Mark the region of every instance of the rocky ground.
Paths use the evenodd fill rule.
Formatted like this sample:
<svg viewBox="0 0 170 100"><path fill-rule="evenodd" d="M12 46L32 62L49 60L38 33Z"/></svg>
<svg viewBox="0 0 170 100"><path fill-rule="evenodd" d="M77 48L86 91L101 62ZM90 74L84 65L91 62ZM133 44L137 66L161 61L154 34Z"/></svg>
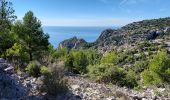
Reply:
<svg viewBox="0 0 170 100"><path fill-rule="evenodd" d="M1 58L0 59L0 100L41 100L43 98L43 94L40 94L38 91L39 87L42 85L41 76L40 78L36 78L30 77L29 76L27 73L23 73L19 75L14 72L14 68L11 64L7 63L7 61Z"/></svg>
<svg viewBox="0 0 170 100"><path fill-rule="evenodd" d="M131 89L125 88L121 88L114 85L110 85L108 86L104 84L101 84L89 81L90 80L77 76L69 76L69 81L71 85L71 88L74 94L78 96L83 100L166 100L164 99L168 98L168 94L165 93L168 93L166 89L164 88L146 88L141 91L142 92L135 91ZM159 93L163 96L158 96L158 94ZM166 95L163 95L164 94Z"/></svg>
<svg viewBox="0 0 170 100"><path fill-rule="evenodd" d="M140 92L135 91L131 89L125 88L121 88L114 85L99 84L79 75L75 75L71 74L67 75L69 86L70 84L70 90L67 94L58 96L57 98L46 95L46 93L40 93L39 90L42 85L42 81L43 77L36 78L30 77L27 73L23 73L19 75L14 73L14 67L12 66L8 63L4 59L0 58L0 100L157 100L168 100L168 94L169 92L167 88L145 88Z"/></svg>

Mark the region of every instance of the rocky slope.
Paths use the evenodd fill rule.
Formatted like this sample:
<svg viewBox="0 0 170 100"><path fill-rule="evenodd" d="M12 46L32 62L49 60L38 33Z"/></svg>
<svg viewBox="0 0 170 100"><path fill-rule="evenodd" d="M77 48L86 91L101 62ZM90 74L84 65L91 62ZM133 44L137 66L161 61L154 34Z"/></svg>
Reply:
<svg viewBox="0 0 170 100"><path fill-rule="evenodd" d="M96 41L92 43L89 43L85 45L79 45L80 48L80 46L88 48L94 48L99 50L100 51L106 51L121 47L126 48L128 48L142 41L149 40L147 41L158 39L165 39L169 40L168 36L170 35L170 19L168 16L167 18L163 18L150 20L145 20L137 22L132 23L122 27L118 29L110 29L104 30ZM74 45L70 46L70 43L72 43L72 39L68 39L60 43L61 44L65 44L62 46L67 47L68 47L69 44L69 48L74 48Z"/></svg>
<svg viewBox="0 0 170 100"><path fill-rule="evenodd" d="M166 99L170 97L170 93L168 96L169 91L170 92L168 88L158 88L154 87L148 88L143 87L142 91L137 91L130 89L129 89L125 87L119 87L115 85L108 85L100 83L97 83L90 80L84 77L76 75L71 75L73 76L68 76L69 83L71 87L71 89L73 93L77 98L76 100L161 100ZM161 95L161 96L159 95L160 93ZM71 100L73 99L68 99ZM73 97L72 95L71 97Z"/></svg>
<svg viewBox="0 0 170 100"><path fill-rule="evenodd" d="M125 26L121 28L116 30L112 29L110 29L103 31L99 38L97 39L92 47L105 50L112 49L116 47L122 47L120 46L126 47L135 45L134 46L142 41L151 41L157 39L164 39L165 42L170 34L170 18L162 18L160 19L146 20L132 23Z"/></svg>
<svg viewBox="0 0 170 100"><path fill-rule="evenodd" d="M142 91L137 91L123 87L119 87L115 85L108 85L94 82L83 76L72 74L70 73L66 75L67 80L68 78L69 89L70 91L66 94L55 97L50 96L45 93L43 93L39 92L40 87L43 85L42 82L43 77L36 78L32 77L30 77L27 73L17 74L14 71L14 67L10 65L7 61L1 58L0 59L0 100L157 100L163 100L169 98L170 96L168 93L170 93L170 92L169 88L155 88L157 87L147 88L143 87Z"/></svg>
<svg viewBox="0 0 170 100"><path fill-rule="evenodd" d="M15 73L14 68L14 67L5 60L1 58L0 59L0 100L42 100L44 98L43 94L40 94L39 92L39 88L42 84L42 78L38 78L28 77L30 76L26 73L19 74L21 75Z"/></svg>

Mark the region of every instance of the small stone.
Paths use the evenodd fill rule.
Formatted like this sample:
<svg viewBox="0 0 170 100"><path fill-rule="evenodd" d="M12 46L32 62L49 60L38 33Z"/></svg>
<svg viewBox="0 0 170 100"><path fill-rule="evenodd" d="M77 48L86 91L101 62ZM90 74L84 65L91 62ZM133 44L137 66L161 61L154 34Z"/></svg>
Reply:
<svg viewBox="0 0 170 100"><path fill-rule="evenodd" d="M14 68L15 67L11 66L3 70L9 73L13 73L14 72Z"/></svg>
<svg viewBox="0 0 170 100"><path fill-rule="evenodd" d="M107 100L115 100L117 99L113 96L106 99Z"/></svg>
<svg viewBox="0 0 170 100"><path fill-rule="evenodd" d="M20 81L24 80L24 77L18 76L19 80L22 80Z"/></svg>
<svg viewBox="0 0 170 100"><path fill-rule="evenodd" d="M78 89L79 87L79 85L73 85L70 87L74 90Z"/></svg>
<svg viewBox="0 0 170 100"><path fill-rule="evenodd" d="M143 100L147 100L149 99L143 98L141 99Z"/></svg>
<svg viewBox="0 0 170 100"><path fill-rule="evenodd" d="M36 78L32 78L30 81L31 83L32 84L36 82Z"/></svg>

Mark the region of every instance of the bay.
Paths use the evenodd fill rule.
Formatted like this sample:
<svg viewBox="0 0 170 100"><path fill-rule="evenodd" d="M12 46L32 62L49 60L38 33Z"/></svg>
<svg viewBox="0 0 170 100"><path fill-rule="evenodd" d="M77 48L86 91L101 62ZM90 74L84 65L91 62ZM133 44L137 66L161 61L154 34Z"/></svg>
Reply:
<svg viewBox="0 0 170 100"><path fill-rule="evenodd" d="M58 26L43 26L43 28L44 32L49 34L50 37L49 42L56 48L58 47L59 43L66 39L72 38L72 37L76 36L78 38L82 38L88 42L93 42L100 36L101 32L105 30L105 29L112 28L117 28L115 27L74 27Z"/></svg>

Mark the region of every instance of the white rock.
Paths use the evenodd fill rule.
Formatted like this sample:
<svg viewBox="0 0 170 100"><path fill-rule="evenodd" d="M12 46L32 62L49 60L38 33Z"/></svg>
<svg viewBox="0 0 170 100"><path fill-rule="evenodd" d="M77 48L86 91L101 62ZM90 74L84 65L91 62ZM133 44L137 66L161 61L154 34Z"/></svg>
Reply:
<svg viewBox="0 0 170 100"><path fill-rule="evenodd" d="M143 100L147 100L149 99L143 98L141 99Z"/></svg>
<svg viewBox="0 0 170 100"><path fill-rule="evenodd" d="M5 69L4 70L4 71L9 72L13 72L14 71L14 67L12 66L9 67Z"/></svg>
<svg viewBox="0 0 170 100"><path fill-rule="evenodd" d="M18 76L19 80L24 80L24 77Z"/></svg>
<svg viewBox="0 0 170 100"><path fill-rule="evenodd" d="M163 92L167 89L163 88L158 88L158 91L162 93Z"/></svg>
<svg viewBox="0 0 170 100"><path fill-rule="evenodd" d="M73 85L70 87L74 90L78 89L79 87L79 85Z"/></svg>
<svg viewBox="0 0 170 100"><path fill-rule="evenodd" d="M30 80L31 84L34 83L35 83L36 79L37 78L34 78Z"/></svg>
<svg viewBox="0 0 170 100"><path fill-rule="evenodd" d="M117 99L113 96L106 99L107 100L115 100Z"/></svg>

